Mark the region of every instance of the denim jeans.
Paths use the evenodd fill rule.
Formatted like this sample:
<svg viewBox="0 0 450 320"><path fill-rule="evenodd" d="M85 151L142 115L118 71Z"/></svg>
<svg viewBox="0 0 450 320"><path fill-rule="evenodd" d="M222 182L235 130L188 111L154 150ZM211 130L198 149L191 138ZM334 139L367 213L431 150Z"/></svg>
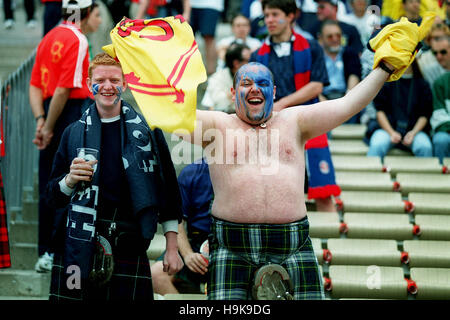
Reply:
<svg viewBox="0 0 450 320"><path fill-rule="evenodd" d="M382 129L377 129L373 134L370 140L368 156L375 156L384 157L396 144L391 143L390 136L386 131ZM432 157L432 144L430 138L423 132L421 131L416 134L410 147L414 155L420 157Z"/></svg>
<svg viewBox="0 0 450 320"><path fill-rule="evenodd" d="M443 162L443 158L446 157L450 157L450 134L446 132L436 132L433 136L433 138L434 156L438 157L441 163Z"/></svg>

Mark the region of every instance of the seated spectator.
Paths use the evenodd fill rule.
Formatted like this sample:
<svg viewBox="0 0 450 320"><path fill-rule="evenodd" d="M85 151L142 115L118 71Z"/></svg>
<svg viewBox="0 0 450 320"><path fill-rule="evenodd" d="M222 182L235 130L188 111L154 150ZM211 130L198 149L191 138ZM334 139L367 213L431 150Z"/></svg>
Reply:
<svg viewBox="0 0 450 320"><path fill-rule="evenodd" d="M222 111L228 113L235 113L235 108L233 100L232 102L231 89L233 86L233 78L235 73L240 67L248 62L250 58L251 52L249 47L243 44L232 44L228 49L225 55L225 61L226 67L217 71L209 77L207 87L201 103L202 106L210 110Z"/></svg>
<svg viewBox="0 0 450 320"><path fill-rule="evenodd" d="M341 42L342 32L338 22L331 20L327 20L323 22L319 36L319 42L324 51L325 62L329 78L330 84L325 87L319 97L320 101L336 99L344 96L346 92L350 90L360 82L361 76L361 64L357 53L348 47L342 47ZM359 123L359 113L346 122L348 123Z"/></svg>
<svg viewBox="0 0 450 320"><path fill-rule="evenodd" d="M183 222L179 224L178 233L178 245L179 251L184 261L184 268L174 275L170 275L163 271L162 256L152 265L151 270L154 292L163 295L170 293L178 294L180 289L188 290L188 289L200 292L200 284L207 282L206 276L208 263L202 256L200 252L200 247L208 238L211 223L210 214L210 207L213 196L213 191L210 179L208 165L203 158L201 163L193 163L186 166L180 173L178 179L182 200Z"/></svg>
<svg viewBox="0 0 450 320"><path fill-rule="evenodd" d="M432 43L432 51L443 68L447 71L435 81L432 88L433 90L433 111L430 123L433 130L433 138L434 156L439 157L442 164L444 157L450 157L450 37L446 36Z"/></svg>
<svg viewBox="0 0 450 320"><path fill-rule="evenodd" d="M416 62L414 61L401 78L395 82L387 82L375 98L374 103L377 113L378 128L373 133L370 138L368 156L375 156L384 157L392 147L396 147L405 150L411 151L415 156L426 157L432 157L432 145L428 133L429 129L428 122L432 112L432 96L430 87L426 81L422 78Z"/></svg>
<svg viewBox="0 0 450 320"><path fill-rule="evenodd" d="M445 73L445 69L439 63L436 58L431 49L432 43L441 39L441 38L450 36L450 31L448 26L442 22L439 18L433 25L428 35L424 40L425 45L419 52L416 58L420 69L425 79L432 86L434 82L437 78Z"/></svg>
<svg viewBox="0 0 450 320"><path fill-rule="evenodd" d="M338 20L337 16L338 0L316 0L318 4L317 9L317 14L318 22L313 25L309 26L305 26L306 31L310 33L316 38L318 39L318 35L320 31L320 27L322 22L326 20L331 20L338 21L342 31L342 45L351 47L355 51L360 55L362 54L363 48L360 35L357 29L353 26L344 22Z"/></svg>
<svg viewBox="0 0 450 320"><path fill-rule="evenodd" d="M242 14L239 14L232 18L231 24L232 36L226 37L217 42L218 68L219 69L225 67L225 55L227 50L232 43L244 44L248 46L252 52L259 48L261 45L261 41L248 35L250 34L250 20Z"/></svg>

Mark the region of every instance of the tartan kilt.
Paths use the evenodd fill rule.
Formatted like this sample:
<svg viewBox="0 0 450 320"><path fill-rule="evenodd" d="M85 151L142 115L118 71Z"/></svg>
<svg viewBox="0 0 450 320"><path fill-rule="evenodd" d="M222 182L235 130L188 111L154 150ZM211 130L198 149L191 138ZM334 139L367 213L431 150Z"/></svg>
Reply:
<svg viewBox="0 0 450 320"><path fill-rule="evenodd" d="M81 280L81 289L69 289L67 285L67 280L73 273L66 274L64 270L63 258L61 254L55 254L52 270L50 292L50 301L92 301L96 300L105 301L153 301L153 289L150 268L150 264L145 250L139 254L120 252L113 252L114 258L114 270L110 281L104 286L100 288L95 287L87 280Z"/></svg>
<svg viewBox="0 0 450 320"><path fill-rule="evenodd" d="M4 192L3 185L3 181L2 176L0 171L0 268L6 268L11 267L11 261L9 245L8 228L7 224L6 207Z"/></svg>
<svg viewBox="0 0 450 320"><path fill-rule="evenodd" d="M285 267L294 285L294 300L325 299L322 279L309 235L309 223L307 217L297 222L286 224L244 224L228 222L212 217L212 234L210 240L210 256L208 290L208 300L250 300L255 273L258 268L269 263L275 263Z"/></svg>

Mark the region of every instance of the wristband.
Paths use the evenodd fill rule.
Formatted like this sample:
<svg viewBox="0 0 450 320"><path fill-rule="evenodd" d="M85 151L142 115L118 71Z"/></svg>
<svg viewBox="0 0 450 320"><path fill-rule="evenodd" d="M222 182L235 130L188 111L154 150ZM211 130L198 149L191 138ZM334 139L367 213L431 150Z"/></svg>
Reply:
<svg viewBox="0 0 450 320"><path fill-rule="evenodd" d="M396 71L394 70L389 69L383 61L380 61L379 65L378 65L379 67L390 75L394 73Z"/></svg>
<svg viewBox="0 0 450 320"><path fill-rule="evenodd" d="M40 116L35 117L36 123L39 119L44 118L45 118L44 115L38 115Z"/></svg>

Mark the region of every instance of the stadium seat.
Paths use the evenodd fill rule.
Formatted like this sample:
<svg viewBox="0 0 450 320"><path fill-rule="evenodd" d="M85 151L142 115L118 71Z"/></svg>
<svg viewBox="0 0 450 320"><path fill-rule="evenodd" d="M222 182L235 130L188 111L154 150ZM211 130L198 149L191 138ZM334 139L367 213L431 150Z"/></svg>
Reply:
<svg viewBox="0 0 450 320"><path fill-rule="evenodd" d="M402 195L405 196L412 192L435 193L443 193L450 194L450 175L445 174L441 174L407 173L397 173L396 180L400 186Z"/></svg>
<svg viewBox="0 0 450 320"><path fill-rule="evenodd" d="M448 169L447 172L448 173L450 173L450 157L446 157L448 158L444 158L443 161L443 165Z"/></svg>
<svg viewBox="0 0 450 320"><path fill-rule="evenodd" d="M207 299L207 295L203 294L166 294L162 297L164 297L164 300L205 300Z"/></svg>
<svg viewBox="0 0 450 320"><path fill-rule="evenodd" d="M347 191L398 191L398 184L392 181L389 173L375 172L346 172L336 171L335 175L337 184L341 187L342 190Z"/></svg>
<svg viewBox="0 0 450 320"><path fill-rule="evenodd" d="M383 168L382 162L380 157L373 157L353 155L333 155L332 158L334 168L336 172L345 171L354 171L361 172L359 171L370 172L382 172Z"/></svg>
<svg viewBox="0 0 450 320"><path fill-rule="evenodd" d="M450 269L446 268L411 268L410 273L410 278L416 282L417 288L417 292L416 299L446 300L450 299Z"/></svg>
<svg viewBox="0 0 450 320"><path fill-rule="evenodd" d="M367 127L366 125L362 124L346 124L344 123L337 127L331 131L331 139L354 139L361 140L364 138Z"/></svg>
<svg viewBox="0 0 450 320"><path fill-rule="evenodd" d="M376 213L356 213L352 212L350 213L344 213L343 220L346 227L346 234L347 238L358 239L385 239L404 240L413 239L414 235L414 226L410 223L408 215L404 214Z"/></svg>
<svg viewBox="0 0 450 320"><path fill-rule="evenodd" d="M396 156L385 156L383 163L386 171L390 172L393 177L395 177L397 173L442 173L443 167L439 162L439 159L435 157L418 157L410 156L412 157Z"/></svg>
<svg viewBox="0 0 450 320"><path fill-rule="evenodd" d="M450 240L450 215L415 215L415 224L420 228L420 232L419 236L420 240L443 240L447 241Z"/></svg>
<svg viewBox="0 0 450 320"><path fill-rule="evenodd" d="M413 153L411 151L403 150L395 147L393 148L392 148L388 151L387 156L395 156L406 157L413 156Z"/></svg>
<svg viewBox="0 0 450 320"><path fill-rule="evenodd" d="M402 200L401 194L398 192L362 191L342 191L339 199L342 206L338 209L341 209L345 212L381 212L398 213L409 212L410 206Z"/></svg>
<svg viewBox="0 0 450 320"><path fill-rule="evenodd" d="M409 201L414 205L414 214L435 214L450 215L450 194L430 193L419 193L411 192L408 196Z"/></svg>
<svg viewBox="0 0 450 320"><path fill-rule="evenodd" d="M316 256L319 264L321 264L324 262L323 255L324 257L322 246L321 239L315 238L311 238L313 249Z"/></svg>
<svg viewBox="0 0 450 320"><path fill-rule="evenodd" d="M368 146L361 140L350 140L352 139L334 140L332 139L328 141L330 151L333 156L336 155L366 155L368 150Z"/></svg>
<svg viewBox="0 0 450 320"><path fill-rule="evenodd" d="M403 269L400 267L390 267L370 265L371 266L351 266L331 265L329 268L329 278L324 281L325 288L330 294L331 298L346 298L379 299L406 299L408 295L408 287L404 277Z"/></svg>
<svg viewBox="0 0 450 320"><path fill-rule="evenodd" d="M309 234L311 238L336 238L340 237L340 222L338 213L328 212L320 212L317 211L308 213L309 227Z"/></svg>
<svg viewBox="0 0 450 320"><path fill-rule="evenodd" d="M410 268L417 267L450 268L450 241L417 240L405 240L403 243L403 250L407 253L408 261Z"/></svg>
<svg viewBox="0 0 450 320"><path fill-rule="evenodd" d="M333 265L368 265L391 266L401 266L401 253L397 247L397 241L393 240L355 239L329 239L327 242L327 247L331 254L331 261L328 262Z"/></svg>
<svg viewBox="0 0 450 320"><path fill-rule="evenodd" d="M165 236L157 233L152 240L148 249L147 250L147 255L149 259L150 260L156 260L164 251L166 247L166 243Z"/></svg>

